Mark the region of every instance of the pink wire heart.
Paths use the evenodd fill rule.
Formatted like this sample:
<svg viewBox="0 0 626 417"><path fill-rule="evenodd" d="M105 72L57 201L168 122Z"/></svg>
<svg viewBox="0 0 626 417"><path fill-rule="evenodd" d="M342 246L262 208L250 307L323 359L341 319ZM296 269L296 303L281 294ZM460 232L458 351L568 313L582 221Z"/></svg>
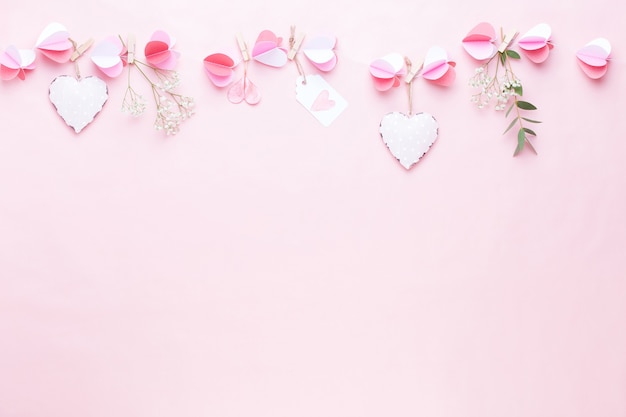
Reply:
<svg viewBox="0 0 626 417"><path fill-rule="evenodd" d="M248 79L245 73L244 76L230 87L227 94L228 99L231 103L238 104L244 101L251 105L255 105L260 101L261 97L260 93L256 85Z"/></svg>

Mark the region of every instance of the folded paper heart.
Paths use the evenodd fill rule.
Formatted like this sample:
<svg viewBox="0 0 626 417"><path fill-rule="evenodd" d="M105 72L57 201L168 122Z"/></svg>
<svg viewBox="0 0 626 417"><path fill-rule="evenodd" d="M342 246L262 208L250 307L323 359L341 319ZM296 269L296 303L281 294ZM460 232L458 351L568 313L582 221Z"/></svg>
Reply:
<svg viewBox="0 0 626 417"><path fill-rule="evenodd" d="M264 30L259 35L252 49L252 58L263 64L274 67L283 67L287 62L287 49L280 47L283 38L277 37L272 31Z"/></svg>
<svg viewBox="0 0 626 417"><path fill-rule="evenodd" d="M155 31L151 37L150 41L146 45L144 49L144 54L148 63L154 67L163 70L173 70L176 66L180 53L172 49L175 42L165 31Z"/></svg>
<svg viewBox="0 0 626 417"><path fill-rule="evenodd" d="M118 37L109 36L94 47L91 54L91 60L104 74L112 78L119 76L122 72L127 63L127 57L128 53L126 48Z"/></svg>
<svg viewBox="0 0 626 417"><path fill-rule="evenodd" d="M71 57L73 50L73 45L69 38L69 33L63 25L55 22L48 25L42 32L36 42L36 47L43 55L56 62L60 63L67 62Z"/></svg>
<svg viewBox="0 0 626 417"><path fill-rule="evenodd" d="M232 58L231 55L224 53L214 53L204 58L204 65L205 73L212 83L218 87L224 87L231 83L235 74L234 69L238 64L239 62Z"/></svg>
<svg viewBox="0 0 626 417"><path fill-rule="evenodd" d="M16 77L24 81L27 70L31 70L35 68L35 60L36 56L34 50L28 49L17 49L15 46L11 45L5 51L0 54L0 79L5 80L10 80Z"/></svg>
<svg viewBox="0 0 626 417"><path fill-rule="evenodd" d="M585 74L592 79L598 79L604 76L608 69L608 64L611 52L611 46L609 41L604 38L597 38L589 43L585 46L577 51L576 57L577 56L579 65Z"/></svg>
<svg viewBox="0 0 626 417"><path fill-rule="evenodd" d="M102 109L108 98L108 93L106 83L98 77L93 76L77 79L75 77L64 75L54 79L50 86L49 95L50 100L55 107L60 116L76 133L80 133L87 125L93 121L96 116Z"/></svg>
<svg viewBox="0 0 626 417"><path fill-rule="evenodd" d="M551 28L548 24L542 23L532 28L518 40L518 45L530 60L535 63L542 63L548 58L550 51L553 47L551 43Z"/></svg>
<svg viewBox="0 0 626 417"><path fill-rule="evenodd" d="M408 115L398 112L393 112L384 116L380 124L380 133L381 137L393 156L397 159L404 168L409 169L428 151L437 138L438 134L438 125L433 116L427 113L420 113L413 115Z"/></svg>
<svg viewBox="0 0 626 417"><path fill-rule="evenodd" d="M334 49L336 45L336 38L333 36L317 36L306 41L302 49L304 54L311 63L318 69L325 72L331 71L336 66L337 58Z"/></svg>
<svg viewBox="0 0 626 417"><path fill-rule="evenodd" d="M454 81L456 77L456 73L455 69L456 63L449 60L447 53L442 47L434 46L428 49L424 62L421 74L423 78L439 85L446 86L450 86Z"/></svg>
<svg viewBox="0 0 626 417"><path fill-rule="evenodd" d="M375 88L379 91L386 91L394 87L398 87L400 84L400 78L406 74L406 69L404 57L400 54L396 53L392 53L373 61L369 67L370 73L373 79Z"/></svg>
<svg viewBox="0 0 626 417"><path fill-rule="evenodd" d="M468 54L477 60L485 60L489 59L495 55L498 49L495 45L496 35L494 27L490 23L482 22L475 26L462 41L462 45Z"/></svg>

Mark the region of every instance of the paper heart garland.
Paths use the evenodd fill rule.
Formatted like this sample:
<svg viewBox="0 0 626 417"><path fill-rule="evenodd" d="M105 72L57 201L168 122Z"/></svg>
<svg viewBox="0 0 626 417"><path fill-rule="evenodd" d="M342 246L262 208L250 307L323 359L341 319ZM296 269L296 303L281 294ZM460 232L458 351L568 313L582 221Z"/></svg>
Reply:
<svg viewBox="0 0 626 417"><path fill-rule="evenodd" d="M337 57L334 50L337 42L336 37L332 36L316 36L306 41L302 48L303 53L314 66L321 71L328 72L335 68L337 61Z"/></svg>
<svg viewBox="0 0 626 417"><path fill-rule="evenodd" d="M532 28L520 38L518 40L518 45L530 60L535 63L542 63L548 58L550 51L553 47L551 40L551 28L548 24L542 23Z"/></svg>
<svg viewBox="0 0 626 417"><path fill-rule="evenodd" d="M382 139L389 149L391 153L400 163L404 168L409 169L428 151L437 138L438 134L438 125L433 116L427 113L419 113L410 116L399 112L392 112L384 116L381 122L379 131Z"/></svg>
<svg viewBox="0 0 626 417"><path fill-rule="evenodd" d="M87 125L93 121L96 116L102 109L108 98L108 90L105 82L99 78L92 76L79 79L71 76L63 75L54 79L50 86L49 95L50 100L63 120L77 133L80 133Z"/></svg>
<svg viewBox="0 0 626 417"><path fill-rule="evenodd" d="M224 87L228 85L232 82L235 73L234 69L238 65L240 61L232 58L230 54L222 53L216 53L206 56L203 61L204 65L205 73L212 83L218 87Z"/></svg>
<svg viewBox="0 0 626 417"><path fill-rule="evenodd" d="M175 42L165 31L157 30L152 35L149 42L146 45L144 49L144 54L148 63L154 67L163 70L174 70L180 54L172 49Z"/></svg>
<svg viewBox="0 0 626 417"><path fill-rule="evenodd" d="M609 41L604 38L597 38L590 42L582 48L577 51L576 56L577 56L579 65L585 74L592 79L598 79L602 77L607 73L611 52L611 46Z"/></svg>
<svg viewBox="0 0 626 417"><path fill-rule="evenodd" d="M274 67L283 67L287 62L287 50L281 47L282 38L277 37L271 30L264 30L259 35L252 50L252 58L257 61L263 64Z"/></svg>
<svg viewBox="0 0 626 417"><path fill-rule="evenodd" d="M369 69L374 82L375 88L379 91L386 91L394 87L398 87L400 84L400 80L406 73L405 58L400 54L396 53L392 53L375 60L370 64Z"/></svg>
<svg viewBox="0 0 626 417"><path fill-rule="evenodd" d="M69 38L69 33L66 28L62 24L54 22L48 25L42 32L36 42L36 48L44 55L50 59L58 63L63 63L69 60L73 52L73 45Z"/></svg>
<svg viewBox="0 0 626 417"><path fill-rule="evenodd" d="M489 59L495 55L498 49L495 45L496 35L494 27L489 22L482 22L475 26L462 41L462 45L468 54L477 60L485 60Z"/></svg>
<svg viewBox="0 0 626 417"><path fill-rule="evenodd" d="M424 79L431 81L436 84L444 86L450 86L454 81L456 77L456 73L455 69L456 63L449 60L447 53L442 47L434 46L429 49L424 60L423 68L421 74Z"/></svg>
<svg viewBox="0 0 626 417"><path fill-rule="evenodd" d="M10 80L16 77L24 81L27 70L31 70L35 68L35 58L36 58L34 50L28 49L17 49L15 46L11 45L5 51L0 54L0 78L3 80Z"/></svg>
<svg viewBox="0 0 626 417"><path fill-rule="evenodd" d="M127 49L123 44L119 37L109 36L93 48L91 55L92 62L106 75L112 78L119 76L122 72L127 63Z"/></svg>

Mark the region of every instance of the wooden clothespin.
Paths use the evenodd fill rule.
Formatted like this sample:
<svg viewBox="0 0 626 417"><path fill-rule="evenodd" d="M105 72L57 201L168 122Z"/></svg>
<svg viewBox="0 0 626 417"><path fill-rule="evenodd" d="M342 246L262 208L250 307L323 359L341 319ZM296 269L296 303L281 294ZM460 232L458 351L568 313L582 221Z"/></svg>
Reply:
<svg viewBox="0 0 626 417"><path fill-rule="evenodd" d="M93 39L90 39L85 42L79 46L75 47L75 49L70 58L70 59L73 63L75 61L82 55L93 45L94 41Z"/></svg>
<svg viewBox="0 0 626 417"><path fill-rule="evenodd" d="M406 58L407 67L409 67L409 70L404 80L407 84L411 83L423 67L423 60L420 60L419 64L417 65L412 64L410 60Z"/></svg>
<svg viewBox="0 0 626 417"><path fill-rule="evenodd" d="M135 49L136 45L135 36L131 34L131 35L128 36L127 41L127 63L130 65L134 63L135 55Z"/></svg>
<svg viewBox="0 0 626 417"><path fill-rule="evenodd" d="M304 33L295 34L295 26L292 26L291 28L290 49L288 53L288 59L293 60L298 52L301 45L305 37Z"/></svg>
<svg viewBox="0 0 626 417"><path fill-rule="evenodd" d="M244 62L248 62L251 58L247 45L243 38L241 34L237 34L236 37L239 48Z"/></svg>
<svg viewBox="0 0 626 417"><path fill-rule="evenodd" d="M503 54L505 50L509 47L510 43L514 41L519 32L515 30L512 30L505 35L499 47L498 52Z"/></svg>

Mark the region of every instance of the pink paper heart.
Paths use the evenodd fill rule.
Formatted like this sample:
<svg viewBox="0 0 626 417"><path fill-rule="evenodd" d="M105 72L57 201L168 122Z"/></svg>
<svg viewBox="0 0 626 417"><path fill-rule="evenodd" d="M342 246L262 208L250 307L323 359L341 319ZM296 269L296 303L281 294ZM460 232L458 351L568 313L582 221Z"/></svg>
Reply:
<svg viewBox="0 0 626 417"><path fill-rule="evenodd" d="M205 72L212 83L218 87L224 87L231 83L234 76L234 68L238 65L238 61L237 61L227 54L223 53L215 53L208 56L203 60Z"/></svg>
<svg viewBox="0 0 626 417"><path fill-rule="evenodd" d="M326 111L332 109L336 104L334 100L329 99L329 90L322 90L314 101L311 107L311 111Z"/></svg>
<svg viewBox="0 0 626 417"><path fill-rule="evenodd" d="M313 65L321 71L327 72L333 70L337 62L337 57L334 51L336 44L336 38L333 36L318 36L306 41L302 49L305 55Z"/></svg>
<svg viewBox="0 0 626 417"><path fill-rule="evenodd" d="M257 104L260 100L261 96L256 85L246 78L248 77L243 77L229 88L227 95L228 100L232 103L236 104L240 103L245 100L248 104L253 105Z"/></svg>
<svg viewBox="0 0 626 417"><path fill-rule="evenodd" d="M162 31L155 31L151 37L151 40L145 45L144 54L149 64L156 68L164 70L173 70L175 67L180 54L176 51L172 50L174 42L166 32Z"/></svg>
<svg viewBox="0 0 626 417"><path fill-rule="evenodd" d="M404 58L401 54L393 53L375 60L370 64L369 68L375 87L378 91L386 91L392 88L400 85L400 78L406 74L406 68Z"/></svg>
<svg viewBox="0 0 626 417"><path fill-rule="evenodd" d="M535 63L542 63L548 58L550 50L554 47L550 42L551 38L551 29L549 25L543 23L532 28L518 40L518 45L530 60Z"/></svg>
<svg viewBox="0 0 626 417"><path fill-rule="evenodd" d="M252 57L257 61L266 65L274 67L283 67L287 62L287 49L280 47L283 38L277 37L272 31L264 30L259 34L252 51Z"/></svg>
<svg viewBox="0 0 626 417"><path fill-rule="evenodd" d="M495 30L491 24L486 22L482 22L475 26L462 41L462 45L468 54L477 60L485 60L494 56L497 51L495 44L496 36Z"/></svg>
<svg viewBox="0 0 626 417"><path fill-rule="evenodd" d="M70 58L73 52L73 45L69 39L69 33L63 25L55 22L48 25L42 32L36 42L36 47L43 55L56 62L60 63L67 62Z"/></svg>
<svg viewBox="0 0 626 417"><path fill-rule="evenodd" d="M0 79L5 80L10 80L16 77L24 81L27 70L31 70L35 68L35 54L34 50L28 49L17 49L15 46L11 45L5 51L0 54Z"/></svg>
<svg viewBox="0 0 626 417"><path fill-rule="evenodd" d="M456 63L448 59L447 53L442 47L434 46L429 49L426 55L421 73L423 78L428 80L436 84L444 86L450 86L454 81L456 77L456 73L455 69Z"/></svg>
<svg viewBox="0 0 626 417"><path fill-rule="evenodd" d="M91 60L104 74L112 78L119 76L122 72L127 63L127 51L121 40L117 37L110 36L106 38L94 47L91 54Z"/></svg>
<svg viewBox="0 0 626 417"><path fill-rule="evenodd" d="M593 79L598 79L605 75L607 71L611 52L611 46L608 40L603 38L597 38L589 43L585 46L577 51L578 64L586 75Z"/></svg>

